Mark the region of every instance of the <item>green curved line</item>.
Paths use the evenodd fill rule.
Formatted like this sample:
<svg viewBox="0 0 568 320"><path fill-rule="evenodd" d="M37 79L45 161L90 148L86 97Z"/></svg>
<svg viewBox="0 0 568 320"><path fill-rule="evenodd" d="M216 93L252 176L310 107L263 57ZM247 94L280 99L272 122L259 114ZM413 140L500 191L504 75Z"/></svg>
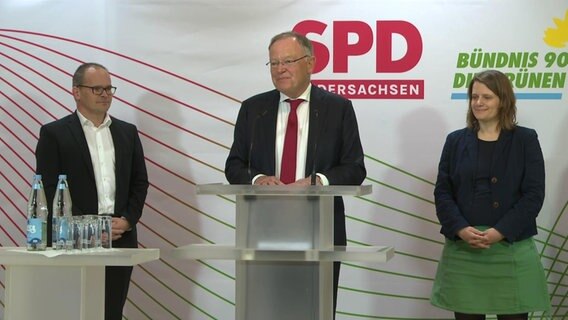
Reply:
<svg viewBox="0 0 568 320"><path fill-rule="evenodd" d="M547 270L547 278L554 274L558 274L562 275L561 279L565 276L566 272L559 272L552 269L552 267L559 263L566 263L560 257L560 253L568 251L562 247L559 247L550 243L552 235L565 238L563 245L566 245L566 237L554 231L558 227L562 214L558 216L553 226L552 231L539 226L539 230L543 230L548 234L545 241L535 240L542 244L543 248L541 252L541 257L549 259L553 261L550 269ZM380 225L351 216L346 216L351 219L372 226L412 237L421 240L442 244L444 243L438 241ZM438 222L413 213L407 212L397 208L362 197L357 198L405 215L431 223L438 224ZM434 204L434 202L428 199L380 181L373 178L367 177L368 180L374 183L430 204ZM368 155L365 155L366 158L381 164L415 179L429 184L434 186L434 183ZM369 268L343 262L342 264L355 268L399 276L432 281L433 279L422 277ZM364 315L360 315L338 311L338 314L350 315L360 317L380 319L416 319L414 318L392 318ZM403 252L396 251L396 254L411 257L428 261L437 262L437 260L423 257L416 256ZM558 251L555 257L549 257L544 254L546 247L553 248ZM554 297L563 296L556 294L557 288L566 286L558 282L558 283L548 282L551 284L555 284L556 286L553 292ZM235 204L235 201L223 196L218 196L224 200ZM351 288L341 287L346 290L364 292L364 291ZM204 264L220 273L222 273L211 266ZM563 213L568 204L568 201L562 210ZM206 217L212 217L204 213L203 213ZM385 295L396 297L396 295L389 295ZM235 226L230 226L233 230ZM350 242L356 242L351 239ZM231 278L233 278L228 275L224 275ZM557 319L557 316L552 317Z"/></svg>
<svg viewBox="0 0 568 320"><path fill-rule="evenodd" d="M224 195L215 195L218 197L231 203L236 204L236 201Z"/></svg>
<svg viewBox="0 0 568 320"><path fill-rule="evenodd" d="M438 259L428 258L411 254L400 251L399 251L394 252L398 255L402 255L414 258L421 260L429 261L431 262L438 263L439 260ZM348 239L349 244L350 243L353 243L357 245L366 246L372 246L372 244L370 244L354 240L350 239Z"/></svg>
<svg viewBox="0 0 568 320"><path fill-rule="evenodd" d="M364 220L363 219L354 217L350 215L346 215L346 218L357 221L361 223L377 227L378 228L405 235L414 238L419 239L438 244L443 245L444 243L440 241L438 241L431 239L406 232L392 228L384 226Z"/></svg>
<svg viewBox="0 0 568 320"><path fill-rule="evenodd" d="M562 216L568 205L568 201L566 201L563 207L557 217L552 227L552 230L556 230ZM549 233L547 236L545 242L544 240L545 245L541 250L541 255L543 254L546 248L546 245L550 242L552 234L553 233ZM566 238L564 237L566 236L558 236Z"/></svg>
<svg viewBox="0 0 568 320"><path fill-rule="evenodd" d="M424 198L414 194L393 186L382 182L373 178L367 177L366 180L370 180L370 181L385 187L399 192L431 204L435 204L434 201Z"/></svg>
<svg viewBox="0 0 568 320"><path fill-rule="evenodd" d="M354 197L365 201L366 201L375 205L380 206L399 213L421 220L437 225L439 225L440 224L436 221L429 219L428 219L417 214L412 213L384 204L374 200L372 200L362 196L356 196Z"/></svg>
<svg viewBox="0 0 568 320"><path fill-rule="evenodd" d="M564 237L564 235L557 233L552 230L547 229L539 225L537 225L537 229L539 229L545 231L547 233L560 237ZM542 242L544 242L543 240Z"/></svg>
<svg viewBox="0 0 568 320"><path fill-rule="evenodd" d="M174 314L174 313L161 303L153 296L147 291L140 286L135 282L131 281L137 288L146 294L148 298L149 298L161 307L172 316L180 320L182 319L180 318ZM138 310L142 313L149 319L151 319L152 318L135 304L133 303L131 304L135 305ZM148 273L155 279L149 272L142 267L140 266L144 271ZM198 308L201 312L202 310Z"/></svg>
<svg viewBox="0 0 568 320"><path fill-rule="evenodd" d="M208 218L221 224L234 230L235 228L234 226L213 216L208 214L194 206L176 197L165 192L158 188L154 187L154 189L158 190L168 197L179 203L184 206L190 208L200 214Z"/></svg>
<svg viewBox="0 0 568 320"><path fill-rule="evenodd" d="M228 274L210 265L204 261L202 260L195 260L202 264L214 271L224 276L229 279L233 280L234 282L235 278L235 277Z"/></svg>
<svg viewBox="0 0 568 320"><path fill-rule="evenodd" d="M432 182L406 171L387 163L383 161L366 154L364 156L369 159L373 161L381 164L387 167L404 174L417 180L424 182L433 186L436 184Z"/></svg>
<svg viewBox="0 0 568 320"><path fill-rule="evenodd" d="M404 278L409 278L419 280L433 281L435 279L431 278L423 277L412 275L400 273L378 269L368 267L351 263L346 262L342 262L342 266L346 266L351 267L356 269L360 269L373 272L387 274Z"/></svg>
<svg viewBox="0 0 568 320"><path fill-rule="evenodd" d="M366 290L351 288L349 287L339 286L340 289L348 291L372 295L387 297L399 298L403 299L418 300L429 301L429 297L415 297L396 294L392 294L388 293Z"/></svg>
<svg viewBox="0 0 568 320"><path fill-rule="evenodd" d="M229 304L234 306L236 304L235 303L223 297L219 294L201 284L193 279L189 277L185 274L178 270L170 264L161 258L159 260L176 272L178 274L189 281L221 300ZM228 277L232 279L234 279L235 278L231 277L225 273L205 263L200 260L196 260L203 264L207 266L213 270ZM171 291L173 289L167 288Z"/></svg>
<svg viewBox="0 0 568 320"><path fill-rule="evenodd" d="M550 267L546 274L546 278L549 279L554 267L560 260L559 256L563 251L558 249L555 256L552 260ZM565 211L568 206L568 201L566 201L563 207L557 217L552 227L552 230L556 230ZM566 275L567 269L565 268L557 282L555 284L553 290L549 294L554 297L560 286L559 285ZM549 244L551 240L552 235L553 234L549 233L546 238L545 242L540 254L543 256L546 248ZM564 248L568 240L567 236L562 236L564 239L561 245L561 248ZM558 306L551 313L555 315L560 310L560 306ZM565 294L558 305L562 305L566 298Z"/></svg>

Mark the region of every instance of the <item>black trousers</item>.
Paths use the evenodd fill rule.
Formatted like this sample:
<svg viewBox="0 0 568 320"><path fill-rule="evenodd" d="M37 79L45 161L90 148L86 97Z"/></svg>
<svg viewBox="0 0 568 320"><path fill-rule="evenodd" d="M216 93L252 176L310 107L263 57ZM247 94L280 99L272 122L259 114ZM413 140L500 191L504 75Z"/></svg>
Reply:
<svg viewBox="0 0 568 320"><path fill-rule="evenodd" d="M105 320L122 320L123 308L125 304L129 288L130 281L133 268L132 266L113 266L105 268Z"/></svg>
<svg viewBox="0 0 568 320"><path fill-rule="evenodd" d="M334 262L333 265L333 275L334 279L333 288L334 289L333 296L333 319L335 319L337 300L338 287L339 277L340 267L341 263L339 262Z"/></svg>

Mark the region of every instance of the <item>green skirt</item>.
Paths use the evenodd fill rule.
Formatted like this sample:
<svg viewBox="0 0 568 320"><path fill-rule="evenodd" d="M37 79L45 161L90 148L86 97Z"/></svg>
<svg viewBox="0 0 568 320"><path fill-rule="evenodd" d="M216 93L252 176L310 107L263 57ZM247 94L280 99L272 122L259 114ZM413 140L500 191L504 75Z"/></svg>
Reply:
<svg viewBox="0 0 568 320"><path fill-rule="evenodd" d="M543 267L533 239L529 238L512 244L504 241L494 244L488 249L473 249L464 241L446 241L437 271L430 300L433 305L450 311L473 314L513 314L542 311L548 312L550 308L550 301Z"/></svg>

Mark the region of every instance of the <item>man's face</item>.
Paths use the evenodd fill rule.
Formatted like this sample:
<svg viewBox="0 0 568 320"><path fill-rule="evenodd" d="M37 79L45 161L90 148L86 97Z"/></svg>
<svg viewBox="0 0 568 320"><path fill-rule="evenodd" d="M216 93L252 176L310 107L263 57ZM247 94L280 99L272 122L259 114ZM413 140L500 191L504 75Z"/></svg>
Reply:
<svg viewBox="0 0 568 320"><path fill-rule="evenodd" d="M90 87L98 87L107 88L111 86L111 81L109 73L105 70L100 68L91 67L86 70L84 76L82 83L78 86L73 87L73 94L77 104L77 109L87 118L92 121L95 119L103 119L110 107L112 100L112 94L108 94L105 90L99 95L94 93Z"/></svg>
<svg viewBox="0 0 568 320"><path fill-rule="evenodd" d="M293 38L284 38L273 43L269 50L269 61L275 66L270 66L271 77L275 88L286 95L291 98L296 98L304 92L309 85L311 74L313 70L315 62L315 58L307 55L299 43Z"/></svg>

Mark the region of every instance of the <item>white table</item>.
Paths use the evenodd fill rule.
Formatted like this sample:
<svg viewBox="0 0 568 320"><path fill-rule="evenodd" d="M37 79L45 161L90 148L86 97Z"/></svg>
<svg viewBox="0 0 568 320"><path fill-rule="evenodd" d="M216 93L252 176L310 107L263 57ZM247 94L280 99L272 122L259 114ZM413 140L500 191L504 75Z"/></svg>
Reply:
<svg viewBox="0 0 568 320"><path fill-rule="evenodd" d="M50 250L43 252L28 252L25 248L17 247L0 247L0 263L6 267L5 278L5 298L4 319L9 320L36 319L57 319L100 320L104 319L105 271L105 266L131 266L159 259L159 249L110 249L93 252L68 253L51 256L58 252Z"/></svg>

